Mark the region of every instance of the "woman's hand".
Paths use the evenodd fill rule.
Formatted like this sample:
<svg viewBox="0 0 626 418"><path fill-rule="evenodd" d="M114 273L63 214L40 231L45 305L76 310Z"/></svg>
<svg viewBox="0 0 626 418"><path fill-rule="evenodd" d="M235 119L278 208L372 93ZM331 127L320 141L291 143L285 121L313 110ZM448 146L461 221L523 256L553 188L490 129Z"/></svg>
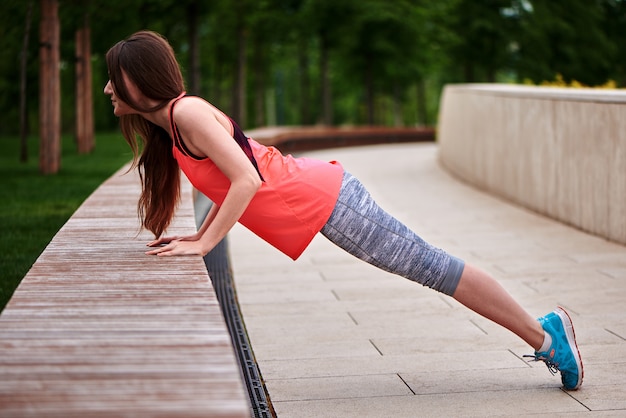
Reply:
<svg viewBox="0 0 626 418"><path fill-rule="evenodd" d="M147 246L152 247L157 247L165 245L175 240L182 241L196 241L200 238L197 233L196 234L187 236L177 236L163 237L163 236L148 243Z"/></svg>
<svg viewBox="0 0 626 418"><path fill-rule="evenodd" d="M149 246L153 247L157 246L158 248L153 249L146 252L147 255L167 256L186 255L199 255L204 256L208 252L203 249L200 241L196 240L185 240L184 237L180 239L169 237L164 237L150 243Z"/></svg>
<svg viewBox="0 0 626 418"><path fill-rule="evenodd" d="M243 214L252 199L262 185L258 172L226 128L226 117L204 100L190 98L179 102L177 109L177 125L186 145L196 156L209 158L230 181L230 186L220 206L214 205L207 215L198 233L187 239L179 239L175 237L159 238L148 245L156 247L145 254L163 256L186 255L205 255L215 247L226 235Z"/></svg>

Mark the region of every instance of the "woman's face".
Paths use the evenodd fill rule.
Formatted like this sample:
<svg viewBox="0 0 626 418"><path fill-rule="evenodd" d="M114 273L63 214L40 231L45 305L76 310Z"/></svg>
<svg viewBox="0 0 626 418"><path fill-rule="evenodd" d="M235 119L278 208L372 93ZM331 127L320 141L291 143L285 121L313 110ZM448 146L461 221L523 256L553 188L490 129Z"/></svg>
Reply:
<svg viewBox="0 0 626 418"><path fill-rule="evenodd" d="M104 94L110 96L114 111L114 115L119 116L134 114L140 113L138 111L122 100L116 95L111 80L109 80L104 88ZM124 83L133 102L138 103L142 103L142 94L134 83L128 78L124 72L122 72L124 81Z"/></svg>

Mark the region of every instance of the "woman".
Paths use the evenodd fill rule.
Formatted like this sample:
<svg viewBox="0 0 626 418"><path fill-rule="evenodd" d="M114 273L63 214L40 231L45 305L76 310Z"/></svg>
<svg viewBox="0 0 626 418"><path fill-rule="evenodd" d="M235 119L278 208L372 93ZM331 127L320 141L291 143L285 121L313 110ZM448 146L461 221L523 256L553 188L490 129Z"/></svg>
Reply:
<svg viewBox="0 0 626 418"><path fill-rule="evenodd" d="M579 389L583 378L583 369L570 318L561 307L536 321L491 277L484 272L428 244L402 224L379 208L359 181L348 173L337 163L282 155L275 148L265 147L246 137L238 126L226 115L203 99L185 95L183 78L172 48L164 38L153 32L141 31L112 46L106 57L110 79L103 92L110 97L123 134L134 152L134 165L138 167L142 182L142 193L137 206L143 226L154 233L156 239L148 244L151 248L146 254L160 256L205 255L224 238L235 223L239 222L293 259L299 256L318 232L360 259L451 296L472 310L509 329L535 349L534 360L545 362L552 373L560 371L564 387L569 390ZM184 171L193 186L215 202L197 233L182 237L162 236L173 216L179 198L180 170Z"/></svg>

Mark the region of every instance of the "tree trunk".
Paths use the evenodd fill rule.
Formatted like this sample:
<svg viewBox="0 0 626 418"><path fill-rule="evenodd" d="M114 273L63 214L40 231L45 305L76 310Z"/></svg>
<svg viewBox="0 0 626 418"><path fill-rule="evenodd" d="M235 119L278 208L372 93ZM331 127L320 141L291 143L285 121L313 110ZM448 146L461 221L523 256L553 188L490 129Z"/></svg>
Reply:
<svg viewBox="0 0 626 418"><path fill-rule="evenodd" d="M266 78L264 69L266 68L266 63L264 49L261 42L255 42L254 53L254 82L255 94L254 98L255 114L255 125L257 127L266 125L265 102L267 86L266 85Z"/></svg>
<svg viewBox="0 0 626 418"><path fill-rule="evenodd" d="M189 93L195 95L201 95L201 80L200 57L198 22L198 4L197 0L190 3L187 10L188 33L189 49L189 67L190 71L188 79L189 79Z"/></svg>
<svg viewBox="0 0 626 418"><path fill-rule="evenodd" d="M246 62L246 48L247 34L242 22L237 32L238 44L237 72L233 90L233 99L234 117L237 122L242 128L246 126Z"/></svg>
<svg viewBox="0 0 626 418"><path fill-rule="evenodd" d="M490 67L487 71L487 82L490 83L495 83L496 81L496 77L497 69L492 67Z"/></svg>
<svg viewBox="0 0 626 418"><path fill-rule="evenodd" d="M312 124L311 115L311 108L310 85L308 52L305 40L301 39L299 48L298 49L298 59L300 82L300 124L307 125Z"/></svg>
<svg viewBox="0 0 626 418"><path fill-rule="evenodd" d="M474 66L471 62L466 62L464 66L464 70L465 82L469 83L473 83L475 81L475 77Z"/></svg>
<svg viewBox="0 0 626 418"><path fill-rule="evenodd" d="M333 124L332 97L329 69L329 49L326 41L322 38L321 46L320 63L321 88L322 94L322 125L330 126Z"/></svg>
<svg viewBox="0 0 626 418"><path fill-rule="evenodd" d="M30 33L32 10L32 1L29 1L27 10L24 35L22 49L20 59L20 100L19 104L20 122L20 162L28 162L28 115L26 103L27 77L27 69L28 49Z"/></svg>
<svg viewBox="0 0 626 418"><path fill-rule="evenodd" d="M224 96L221 81L224 80L224 62L221 48L218 45L215 50L213 69L214 76L212 78L213 80L209 86L209 96L212 102L222 109L228 109L232 111L225 102L226 98Z"/></svg>
<svg viewBox="0 0 626 418"><path fill-rule="evenodd" d="M85 15L83 27L79 28L76 32L76 120L75 133L78 152L80 154L90 153L94 147L93 97L92 84L91 50L90 45L90 28L87 15Z"/></svg>
<svg viewBox="0 0 626 418"><path fill-rule="evenodd" d="M367 109L367 125L374 125L375 120L375 98L373 82L372 70L370 65L368 64L365 70L366 97ZM370 62L368 59L368 63Z"/></svg>
<svg viewBox="0 0 626 418"><path fill-rule="evenodd" d="M418 125L427 126L429 123L426 95L426 88L424 80L420 79L417 83L416 89L417 109Z"/></svg>
<svg viewBox="0 0 626 418"><path fill-rule="evenodd" d="M40 165L40 171L44 174L56 174L60 168L60 74L59 70L60 58L59 44L60 40L60 27L58 15L58 0L41 0L40 43Z"/></svg>
<svg viewBox="0 0 626 418"><path fill-rule="evenodd" d="M401 91L399 84L396 82L394 83L393 104L393 118L395 127L400 127L404 125L403 120L402 98Z"/></svg>

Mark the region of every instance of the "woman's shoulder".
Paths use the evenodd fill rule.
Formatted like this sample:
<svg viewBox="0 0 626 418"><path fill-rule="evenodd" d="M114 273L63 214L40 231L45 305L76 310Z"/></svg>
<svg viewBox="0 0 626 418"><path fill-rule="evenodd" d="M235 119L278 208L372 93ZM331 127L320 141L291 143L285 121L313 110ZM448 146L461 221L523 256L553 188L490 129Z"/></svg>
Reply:
<svg viewBox="0 0 626 418"><path fill-rule="evenodd" d="M208 102L204 99L198 96L194 96L186 95L176 100L172 105L173 109L173 113L178 116L180 114L185 114L190 112L201 111L212 111L215 107Z"/></svg>
<svg viewBox="0 0 626 418"><path fill-rule="evenodd" d="M173 117L178 125L186 125L191 123L195 123L203 121L212 120L207 116L213 116L213 118L219 122L223 123L221 119L228 117L216 107L204 99L198 96L184 96L176 102L174 107L172 110Z"/></svg>

